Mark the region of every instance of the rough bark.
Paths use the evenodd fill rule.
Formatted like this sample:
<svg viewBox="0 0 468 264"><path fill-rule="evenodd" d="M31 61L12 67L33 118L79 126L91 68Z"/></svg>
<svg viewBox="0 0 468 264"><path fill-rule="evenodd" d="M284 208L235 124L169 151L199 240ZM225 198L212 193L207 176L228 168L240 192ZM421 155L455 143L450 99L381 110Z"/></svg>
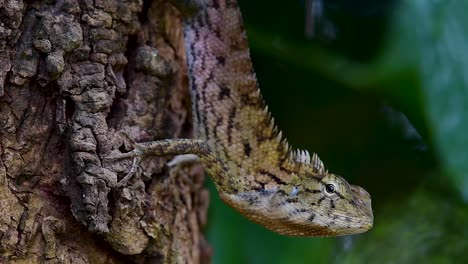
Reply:
<svg viewBox="0 0 468 264"><path fill-rule="evenodd" d="M115 185L128 171L132 161L104 162L104 157L132 149L132 142L174 137L190 137L191 129L180 15L168 1L70 0L18 1L0 0L0 259L0 263L202 263L209 260L209 249L202 234L208 203L207 191L203 187L203 171L199 165L185 165L170 169L164 166L168 158L145 159L138 173L123 188Z"/></svg>

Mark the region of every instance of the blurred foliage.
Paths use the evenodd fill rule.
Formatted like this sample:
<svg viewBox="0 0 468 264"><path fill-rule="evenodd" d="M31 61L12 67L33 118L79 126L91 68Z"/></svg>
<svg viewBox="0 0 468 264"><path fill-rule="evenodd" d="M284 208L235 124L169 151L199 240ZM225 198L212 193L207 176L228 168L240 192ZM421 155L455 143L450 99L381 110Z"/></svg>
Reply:
<svg viewBox="0 0 468 264"><path fill-rule="evenodd" d="M214 252L214 263L452 263L468 257L468 205L468 114L468 76L468 18L465 14L468 7L467 1L405 0L372 1L368 0L324 0L324 20L316 25L316 36L310 40L304 37L304 3L300 1L251 1L241 0L240 3L246 23L254 64L262 92L279 126L293 146L317 152L330 171L345 176L349 182L363 186L372 195L375 220L374 229L364 234L339 238L290 238L277 235L249 222L222 203L213 188L211 215L207 233Z"/></svg>

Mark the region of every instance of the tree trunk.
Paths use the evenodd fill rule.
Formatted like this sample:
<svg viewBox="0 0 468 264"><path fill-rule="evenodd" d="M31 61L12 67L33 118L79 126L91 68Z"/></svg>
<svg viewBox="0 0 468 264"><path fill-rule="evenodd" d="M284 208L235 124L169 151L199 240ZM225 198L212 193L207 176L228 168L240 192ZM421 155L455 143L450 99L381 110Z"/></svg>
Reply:
<svg viewBox="0 0 468 264"><path fill-rule="evenodd" d="M201 232L206 220L208 194L203 185L203 172L200 165L183 165L170 169L165 166L168 157L145 159L134 177L121 188L117 184L130 169L132 161L106 162L104 157L132 150L132 141L136 142L175 137L191 137L190 108L184 59L181 18L178 11L166 1L110 0L58 0L26 1L0 0L0 253L0 263L204 263L209 261L209 248Z"/></svg>

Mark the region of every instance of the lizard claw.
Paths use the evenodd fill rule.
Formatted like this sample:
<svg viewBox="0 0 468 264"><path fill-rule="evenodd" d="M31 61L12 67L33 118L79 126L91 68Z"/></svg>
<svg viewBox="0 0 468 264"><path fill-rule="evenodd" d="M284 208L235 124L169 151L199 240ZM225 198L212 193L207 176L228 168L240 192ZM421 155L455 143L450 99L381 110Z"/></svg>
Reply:
<svg viewBox="0 0 468 264"><path fill-rule="evenodd" d="M117 183L116 187L121 187L126 185L127 183L136 172L141 161L141 156L137 156L139 155L135 156L134 155L132 165L130 170L124 178ZM129 153L131 153L130 151ZM126 152L125 154L127 154Z"/></svg>
<svg viewBox="0 0 468 264"><path fill-rule="evenodd" d="M143 151L137 147L139 146L137 145L135 145L135 147L132 151L124 153L121 153L114 156L109 156L104 158L105 161L113 161L125 159L134 158L139 157L140 159L143 155Z"/></svg>
<svg viewBox="0 0 468 264"><path fill-rule="evenodd" d="M130 171L125 175L125 177L116 184L116 187L121 187L126 185L127 183L136 172L143 156L143 151L142 151L140 146L136 143L125 133L124 132L124 136L126 136L128 140L129 139L132 144L134 148L132 151L126 153L122 153L112 156L105 157L104 160L107 162L113 162L119 160L132 158L133 160Z"/></svg>
<svg viewBox="0 0 468 264"><path fill-rule="evenodd" d="M131 151L126 153L122 153L112 156L105 157L104 160L107 162L114 162L118 160L127 159L128 159L132 158L133 160L130 171L128 172L124 178L117 183L116 187L121 187L127 184L127 183L136 172L140 164L143 153L136 145L134 149Z"/></svg>

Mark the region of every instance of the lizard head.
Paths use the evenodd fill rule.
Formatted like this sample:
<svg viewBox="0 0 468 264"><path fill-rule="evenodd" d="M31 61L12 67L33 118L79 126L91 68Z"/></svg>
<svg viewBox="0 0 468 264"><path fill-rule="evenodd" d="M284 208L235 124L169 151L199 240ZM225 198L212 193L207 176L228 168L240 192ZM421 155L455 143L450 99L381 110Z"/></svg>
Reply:
<svg viewBox="0 0 468 264"><path fill-rule="evenodd" d="M224 201L253 221L258 223L275 232L290 236L337 236L361 233L373 227L373 216L370 195L361 187L349 184L345 179L336 175L326 173L322 175L305 176L295 183L274 188L250 191L234 194L229 194L220 193Z"/></svg>
<svg viewBox="0 0 468 264"><path fill-rule="evenodd" d="M315 178L312 180L306 180L303 185L304 189L301 206L305 207L312 213L308 220L316 224L325 228L326 233L343 235L361 233L370 229L373 225L373 215L371 205L371 198L368 192L359 186L349 184L345 179L337 175L327 173L321 178Z"/></svg>

